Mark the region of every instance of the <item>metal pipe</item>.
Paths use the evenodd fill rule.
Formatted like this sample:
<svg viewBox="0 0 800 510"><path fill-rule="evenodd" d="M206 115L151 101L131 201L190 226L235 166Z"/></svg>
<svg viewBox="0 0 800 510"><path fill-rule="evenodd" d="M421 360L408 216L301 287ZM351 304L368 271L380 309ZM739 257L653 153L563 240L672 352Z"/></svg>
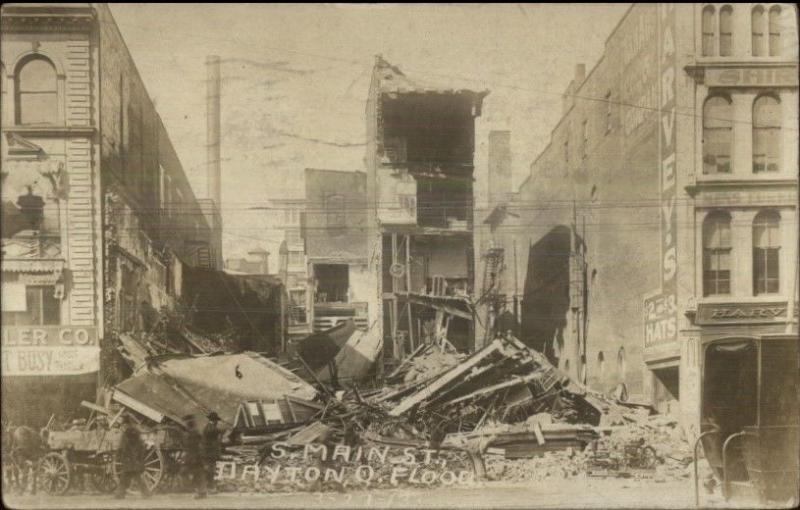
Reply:
<svg viewBox="0 0 800 510"><path fill-rule="evenodd" d="M698 463L698 446L701 442L702 438L708 435L719 433L719 429L715 427L715 429L704 432L700 434L694 443L693 450L694 476L695 498L695 503L696 507L700 507L699 498L699 486Z"/></svg>
<svg viewBox="0 0 800 510"><path fill-rule="evenodd" d="M723 497L727 500L729 496L728 484L727 453L727 449L729 445L732 440L745 435L746 434L745 430L740 432L736 433L729 436L728 437L723 444L722 453L722 460L723 482Z"/></svg>

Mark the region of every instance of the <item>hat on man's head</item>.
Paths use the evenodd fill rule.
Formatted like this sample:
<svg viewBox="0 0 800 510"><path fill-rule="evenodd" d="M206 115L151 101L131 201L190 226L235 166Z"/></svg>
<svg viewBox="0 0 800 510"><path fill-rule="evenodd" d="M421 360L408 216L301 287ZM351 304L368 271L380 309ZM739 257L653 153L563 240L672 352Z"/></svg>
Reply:
<svg viewBox="0 0 800 510"><path fill-rule="evenodd" d="M216 422L220 421L220 419L219 415L215 412L211 411L213 412L208 413L207 418L208 420L212 422Z"/></svg>

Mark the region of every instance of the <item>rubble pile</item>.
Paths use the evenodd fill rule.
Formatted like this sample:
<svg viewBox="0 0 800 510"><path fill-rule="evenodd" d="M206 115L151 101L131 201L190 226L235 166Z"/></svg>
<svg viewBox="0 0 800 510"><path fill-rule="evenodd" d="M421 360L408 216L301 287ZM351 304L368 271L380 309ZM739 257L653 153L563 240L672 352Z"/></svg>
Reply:
<svg viewBox="0 0 800 510"><path fill-rule="evenodd" d="M317 387L306 385L296 374L263 361L257 364L261 373L264 367L287 388L269 400L253 392L251 377L256 359L237 358L228 363L226 356L199 357L184 364L222 363L222 372L233 376L216 410L232 426L222 468L218 465L222 490L251 491L344 490L351 487L433 486L484 480L528 481L586 476L649 476L661 480L691 476L691 450L673 418L653 414L647 406L617 402L579 385L548 362L546 358L512 337L498 339L467 357L444 344L422 344L388 376L381 388L365 391L355 386L339 392L319 378L319 367L305 365ZM178 386L180 393L203 397L207 408L212 391L187 379ZM134 392L130 382L118 386L151 405L161 405L166 410L173 402L157 402L146 392ZM167 360L147 377L158 378L171 367ZM174 387L178 373L165 380ZM184 415L183 407L169 414Z"/></svg>

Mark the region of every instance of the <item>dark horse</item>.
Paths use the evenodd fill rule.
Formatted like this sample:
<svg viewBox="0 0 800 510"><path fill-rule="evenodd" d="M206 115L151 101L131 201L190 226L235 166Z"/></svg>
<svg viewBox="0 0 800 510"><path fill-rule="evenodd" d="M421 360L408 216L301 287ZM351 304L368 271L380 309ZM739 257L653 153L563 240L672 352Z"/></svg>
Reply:
<svg viewBox="0 0 800 510"><path fill-rule="evenodd" d="M4 454L8 451L8 456L4 461L4 470L6 470L6 477L10 485L24 492L28 482L28 474L32 475L31 493L35 495L37 486L37 474L39 461L47 451L47 444L45 438L45 429L40 433L28 426L20 426L15 428L9 427L3 431L3 448Z"/></svg>

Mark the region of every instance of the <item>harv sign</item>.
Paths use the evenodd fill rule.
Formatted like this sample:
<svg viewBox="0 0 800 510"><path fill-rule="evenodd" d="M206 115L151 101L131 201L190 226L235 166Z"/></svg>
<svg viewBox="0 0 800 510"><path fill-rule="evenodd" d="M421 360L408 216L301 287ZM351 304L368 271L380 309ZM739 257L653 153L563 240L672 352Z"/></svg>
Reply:
<svg viewBox="0 0 800 510"><path fill-rule="evenodd" d="M676 90L677 68L674 32L675 26L675 4L659 4L658 14L659 26L660 97L659 147L660 169L660 193L661 205L660 209L661 255L661 294L645 300L645 346L656 344L677 341L677 273L676 228L677 219L676 202Z"/></svg>

